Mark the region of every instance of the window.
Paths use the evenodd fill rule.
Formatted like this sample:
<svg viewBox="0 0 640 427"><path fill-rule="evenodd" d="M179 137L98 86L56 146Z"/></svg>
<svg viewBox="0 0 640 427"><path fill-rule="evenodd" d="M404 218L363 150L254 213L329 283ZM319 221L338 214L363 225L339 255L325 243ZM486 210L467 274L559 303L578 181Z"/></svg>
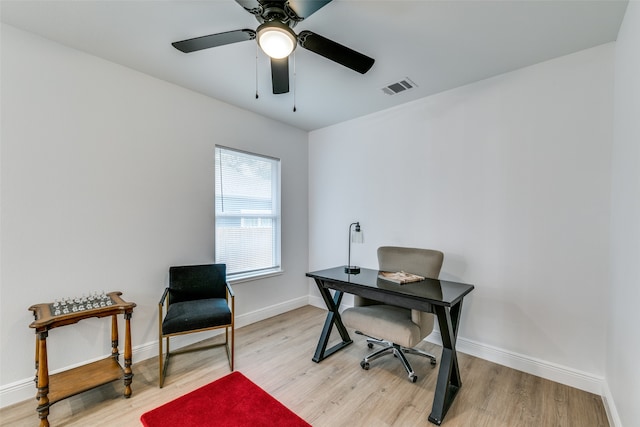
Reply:
<svg viewBox="0 0 640 427"><path fill-rule="evenodd" d="M280 271L280 235L280 159L252 154L216 145L215 154L215 262L227 264L228 279L251 277Z"/></svg>

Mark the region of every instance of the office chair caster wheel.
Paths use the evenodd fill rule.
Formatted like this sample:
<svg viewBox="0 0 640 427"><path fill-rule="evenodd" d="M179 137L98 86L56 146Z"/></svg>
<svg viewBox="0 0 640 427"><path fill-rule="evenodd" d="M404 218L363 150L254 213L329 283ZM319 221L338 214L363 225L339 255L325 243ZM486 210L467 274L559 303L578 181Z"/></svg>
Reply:
<svg viewBox="0 0 640 427"><path fill-rule="evenodd" d="M368 343L367 345L369 349L373 349L374 345L372 343Z"/></svg>
<svg viewBox="0 0 640 427"><path fill-rule="evenodd" d="M430 363L431 363L432 366L435 366L437 362L436 361L435 359L431 359Z"/></svg>
<svg viewBox="0 0 640 427"><path fill-rule="evenodd" d="M412 383L416 383L416 382L418 378L416 375L409 375L409 379Z"/></svg>
<svg viewBox="0 0 640 427"><path fill-rule="evenodd" d="M362 369L367 370L369 370L370 366L368 362L361 361L360 364L362 368Z"/></svg>

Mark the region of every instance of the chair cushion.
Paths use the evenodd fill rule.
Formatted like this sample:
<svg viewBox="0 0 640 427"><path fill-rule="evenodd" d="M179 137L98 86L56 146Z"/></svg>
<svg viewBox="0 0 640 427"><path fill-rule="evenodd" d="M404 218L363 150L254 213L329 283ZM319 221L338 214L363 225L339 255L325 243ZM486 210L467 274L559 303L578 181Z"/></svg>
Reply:
<svg viewBox="0 0 640 427"><path fill-rule="evenodd" d="M162 324L162 333L165 335L201 329L212 328L217 326L230 325L232 317L231 311L225 298L210 298L197 300L174 303L169 305L167 312Z"/></svg>
<svg viewBox="0 0 640 427"><path fill-rule="evenodd" d="M418 344L422 339L431 333L431 330L425 331L421 331L420 327L411 320L411 310L393 306L385 305L372 305L366 306L348 308L340 315L345 325L372 337L379 338L393 342L402 346L411 348Z"/></svg>

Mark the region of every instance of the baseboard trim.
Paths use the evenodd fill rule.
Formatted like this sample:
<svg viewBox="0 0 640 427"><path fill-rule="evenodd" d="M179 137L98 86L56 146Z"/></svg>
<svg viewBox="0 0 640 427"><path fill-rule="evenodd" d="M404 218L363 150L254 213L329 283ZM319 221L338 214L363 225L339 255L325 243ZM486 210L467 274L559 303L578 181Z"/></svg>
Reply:
<svg viewBox="0 0 640 427"><path fill-rule="evenodd" d="M608 386L608 383L605 382L602 396L604 407L606 412L610 427L622 427L622 423L618 412L615 403L615 401Z"/></svg>
<svg viewBox="0 0 640 427"><path fill-rule="evenodd" d="M484 344L458 336L457 343L457 351L464 353L533 375L595 394L602 396L605 382L603 377L598 376L564 366L520 354L496 347ZM442 346L440 331L434 331L426 340Z"/></svg>
<svg viewBox="0 0 640 427"><path fill-rule="evenodd" d="M309 298L306 294L305 296L290 300L245 314L237 316L235 320L236 322L236 329L251 324L285 313L289 311L309 305Z"/></svg>
<svg viewBox="0 0 640 427"><path fill-rule="evenodd" d="M517 353L471 340L463 337L458 337L457 348L459 352L467 354L524 372L595 394L602 396L607 408L607 402L613 402L612 396L605 395L606 385L605 379L602 377ZM315 296L309 296L309 304L327 310L322 298ZM426 340L438 345L443 345L439 331L434 331ZM615 407L609 403L608 409L615 415ZM341 305L341 311L349 307ZM619 425L611 422L612 426Z"/></svg>
<svg viewBox="0 0 640 427"><path fill-rule="evenodd" d="M310 304L308 296L304 296L240 315L235 318L236 329ZM34 411L35 409L35 387L33 377L0 386L0 409L30 399L34 399ZM132 357L134 364L152 358L158 357L158 340L132 347ZM185 346L190 345L221 333L222 331L205 332L189 335L177 336L171 339L171 347L173 351ZM52 370L51 375L108 357L108 354L100 357L56 370Z"/></svg>

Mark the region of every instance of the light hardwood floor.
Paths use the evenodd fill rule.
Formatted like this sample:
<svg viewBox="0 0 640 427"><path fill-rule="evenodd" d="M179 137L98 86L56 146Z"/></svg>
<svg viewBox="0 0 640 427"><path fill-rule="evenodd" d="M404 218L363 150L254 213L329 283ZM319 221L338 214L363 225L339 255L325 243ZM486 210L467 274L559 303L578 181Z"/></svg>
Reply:
<svg viewBox="0 0 640 427"><path fill-rule="evenodd" d="M360 369L359 361L368 351L363 338L350 332L355 343L318 364L311 361L326 312L314 307L308 306L236 330L236 369L242 373L315 427L360 426L372 427L393 426L434 426L426 420L431 408L437 371L424 359L409 356L419 377L416 383L410 383L400 363L391 356L373 361L370 371ZM566 426L585 427L608 426L601 397L459 353L460 370L463 385L442 426L503 427L527 427ZM172 358L164 388L157 388L157 358L134 363L133 395L129 400L122 397L123 386L120 381L112 383L59 402L51 407L49 419L51 426L140 426L139 418L143 413L227 374L229 370L224 347L198 352L191 352ZM0 426L38 426L35 398L0 410ZM420 347L439 357L441 347L423 342Z"/></svg>

